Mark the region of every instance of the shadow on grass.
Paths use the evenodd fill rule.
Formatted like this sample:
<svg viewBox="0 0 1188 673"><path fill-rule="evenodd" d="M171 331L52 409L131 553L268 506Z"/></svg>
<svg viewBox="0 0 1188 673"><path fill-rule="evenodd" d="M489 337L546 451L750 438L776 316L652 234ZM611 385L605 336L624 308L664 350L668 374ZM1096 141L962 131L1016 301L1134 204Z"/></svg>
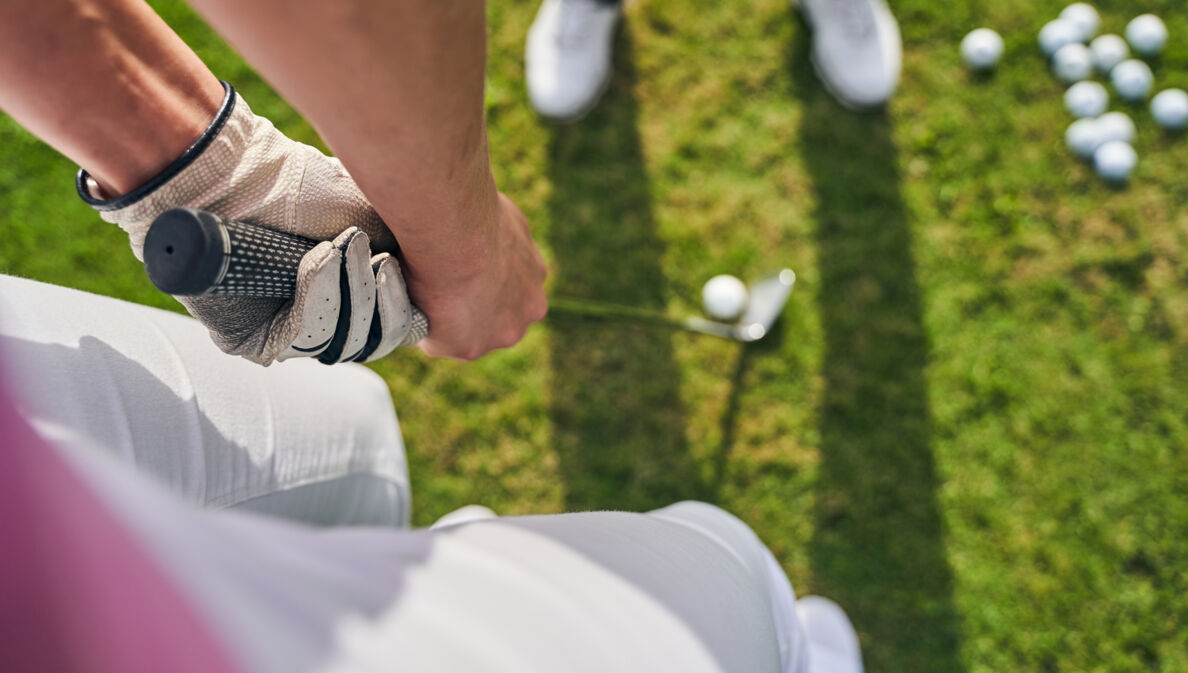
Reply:
<svg viewBox="0 0 1188 673"><path fill-rule="evenodd" d="M911 239L890 126L884 114L854 114L839 107L816 80L808 54L807 30L801 29L788 57L796 91L803 105L801 137L804 164L815 185L818 203L815 212L820 280L818 298L826 344L823 372L826 385L821 413L821 460L815 534L810 551L817 590L844 605L861 634L868 671L960 672L958 615L953 603L953 579L944 548L945 533L937 502L938 481L931 448L931 422L925 373L929 355Z"/></svg>
<svg viewBox="0 0 1188 673"><path fill-rule="evenodd" d="M713 456L713 469L708 486L716 501L720 501L724 496L732 448L735 444L739 420L739 415L745 379L757 359L767 357L777 357L782 344L787 341L787 320L781 319L776 321L770 330L760 341L739 345L730 377L730 392L719 421L719 426L721 439Z"/></svg>
<svg viewBox="0 0 1188 673"><path fill-rule="evenodd" d="M551 414L555 430L554 441L566 490L566 508L571 511L594 509L647 510L690 498L706 499L707 494L684 440L685 414L679 395L679 370L675 362L670 331L624 323L560 319L551 321ZM643 163L637 126L638 108L633 96L635 78L629 33L624 29L616 42L615 71L607 93L592 113L578 123L556 128L549 149L551 181L549 244L556 258L555 294L663 310L666 284L659 264L664 248L652 216L652 196Z"/></svg>

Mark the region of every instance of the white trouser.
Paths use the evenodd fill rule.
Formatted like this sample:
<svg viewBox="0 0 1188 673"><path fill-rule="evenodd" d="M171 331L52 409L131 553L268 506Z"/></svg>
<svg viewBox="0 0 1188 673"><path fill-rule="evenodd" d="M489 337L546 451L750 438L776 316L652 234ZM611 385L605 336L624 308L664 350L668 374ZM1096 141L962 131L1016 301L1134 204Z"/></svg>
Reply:
<svg viewBox="0 0 1188 673"><path fill-rule="evenodd" d="M199 324L181 316L61 288L0 276L0 346L26 417L67 456L206 619L245 671L297 673L308 671L617 671L734 671L752 673L804 670L806 647L791 588L772 555L742 522L710 504L684 503L646 514L607 512L484 519L423 530L408 530L408 477L398 428L384 382L362 367L290 361L265 369L218 353Z"/></svg>

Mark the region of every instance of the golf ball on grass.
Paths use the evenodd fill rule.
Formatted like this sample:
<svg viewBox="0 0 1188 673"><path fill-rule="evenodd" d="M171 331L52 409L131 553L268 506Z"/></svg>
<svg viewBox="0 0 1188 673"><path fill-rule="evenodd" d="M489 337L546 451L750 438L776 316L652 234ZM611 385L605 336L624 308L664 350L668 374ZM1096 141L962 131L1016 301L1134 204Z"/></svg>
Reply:
<svg viewBox="0 0 1188 673"><path fill-rule="evenodd" d="M1096 34L1100 24L1100 15L1090 4L1078 2L1068 6L1060 13L1059 18L1069 22L1078 30L1078 41L1087 41Z"/></svg>
<svg viewBox="0 0 1188 673"><path fill-rule="evenodd" d="M1130 57L1130 50L1125 40L1119 36L1114 34L1100 35L1092 41L1089 46L1095 66L1101 73L1107 74L1117 65Z"/></svg>
<svg viewBox="0 0 1188 673"><path fill-rule="evenodd" d="M1064 46L1078 41L1078 30L1075 25L1065 19L1056 19L1045 24L1039 33L1038 42L1041 49L1046 55L1051 56Z"/></svg>
<svg viewBox="0 0 1188 673"><path fill-rule="evenodd" d="M1053 72L1058 78L1067 83L1079 82L1088 78L1092 72L1093 67L1091 53L1085 45L1075 42L1064 46L1055 52L1052 62Z"/></svg>
<svg viewBox="0 0 1188 673"><path fill-rule="evenodd" d="M1126 113L1116 111L1107 113L1096 119L1096 125L1102 143L1117 141L1129 143L1133 140L1136 134L1136 128L1134 122Z"/></svg>
<svg viewBox="0 0 1188 673"><path fill-rule="evenodd" d="M736 277L729 275L719 275L712 278L703 286L702 295L704 311L710 316L719 320L732 320L738 318L747 306L749 299L749 295L746 285Z"/></svg>
<svg viewBox="0 0 1188 673"><path fill-rule="evenodd" d="M1094 153L1094 165L1098 175L1109 182L1120 183L1127 180L1137 164L1137 155L1135 151L1128 143L1121 141L1110 141L1100 146Z"/></svg>
<svg viewBox="0 0 1188 673"><path fill-rule="evenodd" d="M1118 93L1124 100L1137 101L1144 99L1151 90L1154 80L1150 67L1142 61L1131 59L1123 62L1114 67L1110 74L1111 82Z"/></svg>
<svg viewBox="0 0 1188 673"><path fill-rule="evenodd" d="M992 69L999 61L1003 52L1004 44L1000 35L991 29L985 28L979 28L969 33L961 42L961 53L964 60L971 69L982 71Z"/></svg>
<svg viewBox="0 0 1188 673"><path fill-rule="evenodd" d="M1125 29L1125 35L1131 46L1136 52L1148 56L1155 56L1163 49L1168 37L1167 28L1160 18L1152 14L1143 14L1132 20Z"/></svg>
<svg viewBox="0 0 1188 673"><path fill-rule="evenodd" d="M1075 121L1068 127L1065 136L1066 145L1079 157L1090 160L1101 143L1101 136L1096 119L1083 118Z"/></svg>
<svg viewBox="0 0 1188 673"><path fill-rule="evenodd" d="M1067 90L1064 96L1064 103L1067 109L1073 116L1078 118L1097 117L1104 113L1108 106L1108 93L1104 86L1096 82L1088 81L1082 81L1074 84Z"/></svg>
<svg viewBox="0 0 1188 673"><path fill-rule="evenodd" d="M1168 89L1156 95L1151 102L1150 109L1153 117L1158 124L1168 130L1178 131L1188 126L1188 93L1180 89Z"/></svg>

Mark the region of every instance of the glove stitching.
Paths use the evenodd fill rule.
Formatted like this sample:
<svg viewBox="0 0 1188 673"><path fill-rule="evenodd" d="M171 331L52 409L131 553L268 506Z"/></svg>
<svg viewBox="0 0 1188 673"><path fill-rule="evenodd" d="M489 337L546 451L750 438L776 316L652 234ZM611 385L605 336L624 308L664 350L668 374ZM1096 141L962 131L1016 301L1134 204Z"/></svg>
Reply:
<svg viewBox="0 0 1188 673"><path fill-rule="evenodd" d="M313 347L308 348L304 348L293 345L290 346L293 350L301 352L314 352L319 350L327 346L333 338L333 336L328 339L320 344Z"/></svg>
<svg viewBox="0 0 1188 673"><path fill-rule="evenodd" d="M290 233L298 232L297 214L300 196L304 187L304 182L308 173L310 157L303 146L297 143L302 158L301 163L300 174L296 180L290 181L290 185L286 200L285 213L285 223Z"/></svg>

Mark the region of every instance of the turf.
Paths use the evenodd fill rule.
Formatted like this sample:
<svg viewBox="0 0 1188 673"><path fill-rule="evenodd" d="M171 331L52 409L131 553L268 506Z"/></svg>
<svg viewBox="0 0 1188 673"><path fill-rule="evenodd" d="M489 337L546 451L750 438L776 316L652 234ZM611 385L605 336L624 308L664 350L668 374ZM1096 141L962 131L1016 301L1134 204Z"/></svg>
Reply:
<svg viewBox="0 0 1188 673"><path fill-rule="evenodd" d="M1188 234L1188 139L1160 133L1142 108L1121 105L1138 119L1140 165L1128 189L1109 189L1063 148L1062 89L1047 72L1033 37L1062 1L893 1L905 38L904 80L886 115L848 113L823 92L808 61L809 33L785 0L634 2L616 42L616 72L604 100L582 123L557 128L539 121L527 106L521 53L536 1L491 2L491 51L487 100L493 161L500 186L522 206L551 265L553 293L654 307L675 316L697 310L700 283L722 271L748 276L790 265L800 278L779 330L753 347L641 327L551 318L516 348L465 366L400 352L375 366L390 383L408 444L419 524L467 503L482 502L505 514L605 508L643 510L688 497L714 501L743 517L770 544L800 591L834 596L857 623L870 671L1188 671ZM0 118L0 270L170 308L148 285L117 229L98 220L72 194L73 165ZM183 6L154 3L215 69L291 135L316 143L315 133ZM1154 66L1159 87L1188 85L1188 14L1178 0L1135 2L1098 2L1111 32L1142 9L1161 13L1173 34L1169 50ZM1007 39L1004 63L992 77L971 77L958 61L957 42L979 24L997 28Z"/></svg>

